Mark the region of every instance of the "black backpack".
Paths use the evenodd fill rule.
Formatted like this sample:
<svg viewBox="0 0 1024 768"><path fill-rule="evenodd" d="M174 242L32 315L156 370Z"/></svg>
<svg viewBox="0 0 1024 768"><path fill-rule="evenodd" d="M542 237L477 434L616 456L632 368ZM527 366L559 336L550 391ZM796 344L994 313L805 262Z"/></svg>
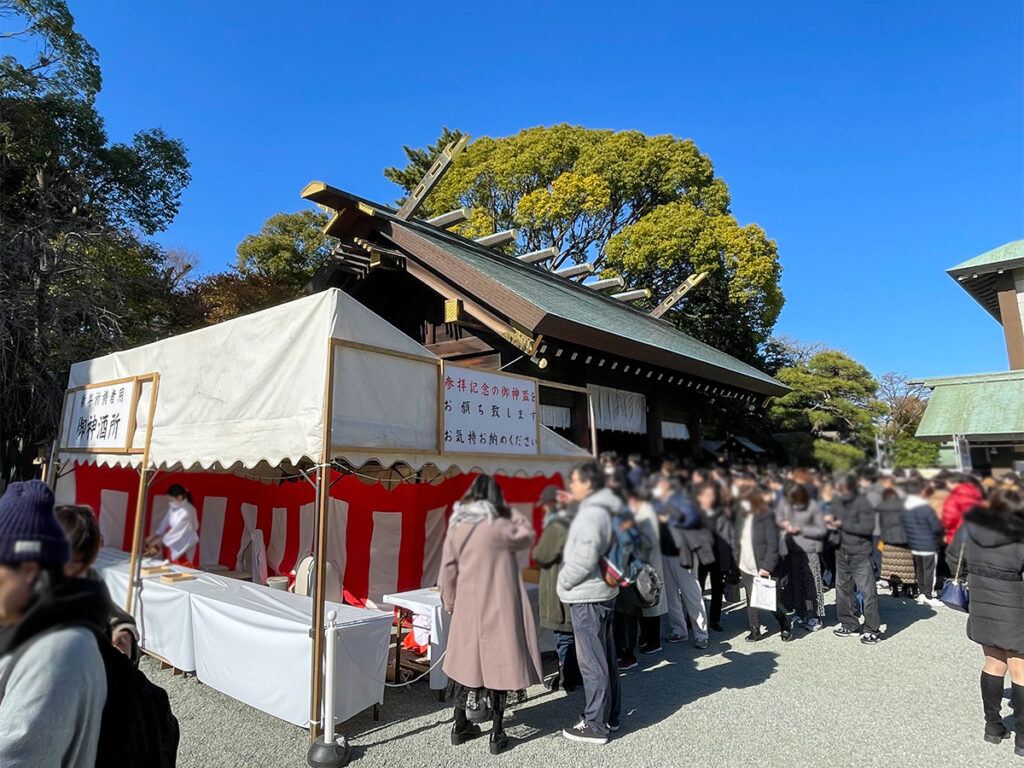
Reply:
<svg viewBox="0 0 1024 768"><path fill-rule="evenodd" d="M144 673L135 668L130 659L114 647L101 632L91 626L70 624L55 626L29 639L17 648L0 682L0 700L4 695L10 675L19 660L35 641L52 632L72 626L82 626L94 634L104 664L107 684L107 697L102 716L95 768L175 768L180 734L178 722L172 712L166 691L148 680Z"/></svg>

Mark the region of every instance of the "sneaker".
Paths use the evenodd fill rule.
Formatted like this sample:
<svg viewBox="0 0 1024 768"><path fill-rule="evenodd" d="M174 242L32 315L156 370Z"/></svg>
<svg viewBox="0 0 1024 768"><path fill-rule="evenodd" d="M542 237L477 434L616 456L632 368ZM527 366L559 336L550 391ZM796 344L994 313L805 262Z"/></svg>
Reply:
<svg viewBox="0 0 1024 768"><path fill-rule="evenodd" d="M888 580L884 579L880 579L876 581L876 590L882 591L886 590L890 588L890 584Z"/></svg>
<svg viewBox="0 0 1024 768"><path fill-rule="evenodd" d="M838 637L851 637L859 635L861 633L859 631L854 629L850 629L844 626L840 626L833 630L834 635Z"/></svg>
<svg viewBox="0 0 1024 768"><path fill-rule="evenodd" d="M641 654L649 654L660 653L662 650L662 646L658 644L649 643L644 645L640 646L640 650Z"/></svg>
<svg viewBox="0 0 1024 768"><path fill-rule="evenodd" d="M629 654L631 655L623 657L618 660L618 667L620 671L629 670L639 665L635 655Z"/></svg>
<svg viewBox="0 0 1024 768"><path fill-rule="evenodd" d="M614 724L609 723L607 726L610 732L618 732L621 728L620 724Z"/></svg>
<svg viewBox="0 0 1024 768"><path fill-rule="evenodd" d="M674 632L666 638L666 641L673 644L682 642L688 639L686 635L681 635Z"/></svg>
<svg viewBox="0 0 1024 768"><path fill-rule="evenodd" d="M789 642L795 639L794 632L790 629L783 629L780 634L782 642Z"/></svg>
<svg viewBox="0 0 1024 768"><path fill-rule="evenodd" d="M804 627L806 624L805 620L801 617L797 616L793 616L790 621L792 628L797 628Z"/></svg>
<svg viewBox="0 0 1024 768"><path fill-rule="evenodd" d="M592 727L584 721L581 721L570 728L563 728L562 735L568 739L574 741L604 745L609 741L607 735L599 735L593 731Z"/></svg>
<svg viewBox="0 0 1024 768"><path fill-rule="evenodd" d="M751 643L759 641L763 639L767 635L760 631L760 628L755 630L751 630L747 636L745 637L745 641Z"/></svg>
<svg viewBox="0 0 1024 768"><path fill-rule="evenodd" d="M819 631L825 628L821 620L816 618L812 618L807 621L805 626L808 631L813 632Z"/></svg>
<svg viewBox="0 0 1024 768"><path fill-rule="evenodd" d="M695 648L703 650L708 648L709 644L708 639L696 639L694 644Z"/></svg>
<svg viewBox="0 0 1024 768"><path fill-rule="evenodd" d="M926 597L921 600L921 604L934 608L942 607L944 604L941 600L934 598L930 598Z"/></svg>
<svg viewBox="0 0 1024 768"><path fill-rule="evenodd" d="M881 640L878 634L874 632L864 632L860 638L861 643L867 645L873 645L877 644Z"/></svg>

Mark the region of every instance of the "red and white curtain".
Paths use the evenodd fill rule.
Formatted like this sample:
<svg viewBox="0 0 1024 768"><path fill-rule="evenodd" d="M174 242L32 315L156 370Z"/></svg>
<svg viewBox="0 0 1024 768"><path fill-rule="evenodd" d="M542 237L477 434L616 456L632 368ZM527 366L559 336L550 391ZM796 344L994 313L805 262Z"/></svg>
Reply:
<svg viewBox="0 0 1024 768"><path fill-rule="evenodd" d="M435 585L439 568L442 544L451 507L465 492L476 475L461 474L437 484L403 484L389 491L379 484L368 485L356 477L332 474L328 558L342 576L344 599L355 605L379 605L382 594ZM266 544L268 573L288 575L300 558L312 553L315 488L305 480L270 483L229 474L160 472L150 486L146 505L150 511L145 533L157 528L167 511L167 489L176 482L190 491L200 519L199 564L218 564L235 570L254 531L261 531ZM105 545L130 551L139 479L136 469L78 464L74 473L75 501L96 509ZM543 511L535 505L546 485L563 486L560 475L549 477L520 478L496 476L508 502L530 518L539 533Z"/></svg>

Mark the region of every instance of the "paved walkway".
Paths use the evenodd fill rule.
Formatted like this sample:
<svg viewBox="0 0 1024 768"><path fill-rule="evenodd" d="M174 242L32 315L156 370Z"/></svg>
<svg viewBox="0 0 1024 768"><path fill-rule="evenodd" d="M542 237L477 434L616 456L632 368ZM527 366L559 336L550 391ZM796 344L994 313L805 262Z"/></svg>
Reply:
<svg viewBox="0 0 1024 768"><path fill-rule="evenodd" d="M782 645L777 633L754 646L743 642L745 613L736 606L723 617L725 634L712 634L712 647L701 652L686 644L667 646L662 654L642 657L641 665L623 675L623 730L604 747L568 742L557 733L581 711L581 692L551 694L538 687L505 718L513 749L498 757L489 756L486 736L456 748L450 745L451 712L421 683L403 690L388 689L380 723L363 713L341 726L354 748L353 766L478 766L492 762L545 768L624 765L655 768L670 766L944 766L1024 766L1008 741L997 747L983 742L979 692L981 652L964 634L965 616L944 608L934 610L907 601L881 597L882 619L888 623L885 641L874 647L863 646L855 639L835 638L829 629ZM178 763L181 768L292 767L305 765L306 732L239 703L196 682L162 672L146 660L145 672L168 690L183 731ZM1012 726L1007 699L1004 708L1007 724ZM828 621L834 624L834 608L830 605Z"/></svg>

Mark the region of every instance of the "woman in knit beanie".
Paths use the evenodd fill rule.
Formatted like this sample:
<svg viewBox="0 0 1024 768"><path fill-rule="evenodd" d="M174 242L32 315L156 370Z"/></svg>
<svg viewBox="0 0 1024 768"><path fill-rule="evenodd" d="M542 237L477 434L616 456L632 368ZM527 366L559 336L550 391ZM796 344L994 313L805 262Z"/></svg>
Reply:
<svg viewBox="0 0 1024 768"><path fill-rule="evenodd" d="M0 501L0 766L67 766L71 768L92 768L95 762L102 714L107 694L105 667L91 626L104 627L108 599L103 585L79 579L65 580L62 567L70 558L69 542L54 514L54 495L44 483L36 480L11 484Z"/></svg>

